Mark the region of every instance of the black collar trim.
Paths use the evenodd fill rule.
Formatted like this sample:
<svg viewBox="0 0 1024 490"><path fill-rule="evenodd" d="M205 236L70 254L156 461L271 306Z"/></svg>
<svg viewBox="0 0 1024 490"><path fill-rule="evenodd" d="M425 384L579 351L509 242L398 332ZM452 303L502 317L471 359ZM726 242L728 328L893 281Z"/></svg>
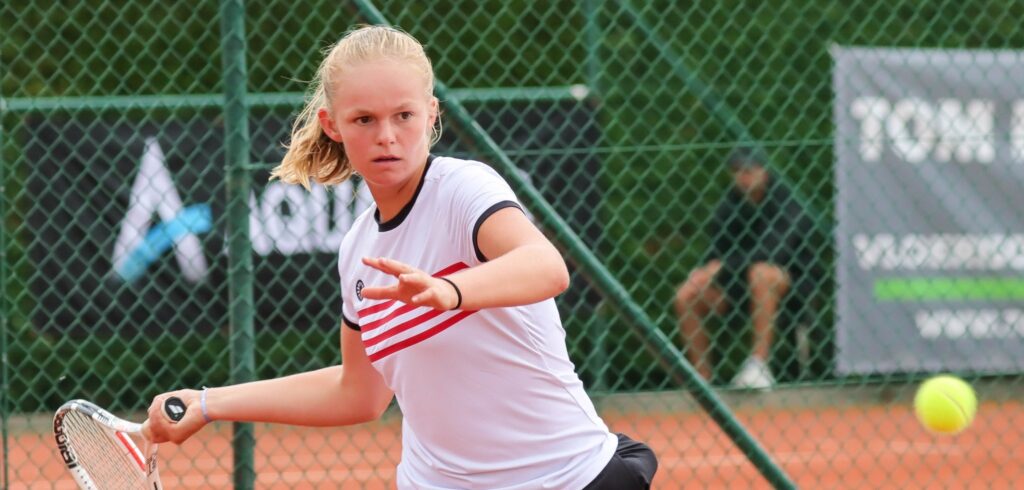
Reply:
<svg viewBox="0 0 1024 490"><path fill-rule="evenodd" d="M379 208L374 210L374 218L378 225L378 232L384 232L389 231L398 227L410 213L423 187L426 177L431 165L435 158L435 155L429 155L419 183L410 201L402 208L398 214L386 222L381 223Z"/></svg>

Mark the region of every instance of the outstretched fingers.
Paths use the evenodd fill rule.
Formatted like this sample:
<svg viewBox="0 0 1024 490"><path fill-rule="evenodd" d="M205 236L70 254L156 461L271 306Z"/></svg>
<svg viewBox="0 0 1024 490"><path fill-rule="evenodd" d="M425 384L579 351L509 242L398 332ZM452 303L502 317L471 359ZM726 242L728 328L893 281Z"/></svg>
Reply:
<svg viewBox="0 0 1024 490"><path fill-rule="evenodd" d="M381 257L366 257L362 259L364 264L382 272L393 276L398 280L394 283L386 286L366 287L361 292L363 298L378 300L395 300L417 306L424 306L439 309L449 309L457 303L451 286L445 282L431 276L423 271L395 260Z"/></svg>
<svg viewBox="0 0 1024 490"><path fill-rule="evenodd" d="M365 287L362 291L362 296L367 299L378 300L385 300L400 299L400 284L397 283L389 286L377 287Z"/></svg>
<svg viewBox="0 0 1024 490"><path fill-rule="evenodd" d="M363 297L370 299L398 300L414 304L413 297L428 287L428 276L422 271L402 262L384 257L365 257L361 260L366 265L384 273L395 277L397 282L387 286L366 287L362 291Z"/></svg>
<svg viewBox="0 0 1024 490"><path fill-rule="evenodd" d="M364 264L368 266L390 275L397 276L401 274L416 271L414 267L395 260L383 257L364 257L362 260Z"/></svg>
<svg viewBox="0 0 1024 490"><path fill-rule="evenodd" d="M365 287L362 292L363 297L370 299L393 299L412 304L421 304L414 300L417 295L430 287L429 277L425 273L415 270L414 271L397 274L397 282L389 286L375 287Z"/></svg>

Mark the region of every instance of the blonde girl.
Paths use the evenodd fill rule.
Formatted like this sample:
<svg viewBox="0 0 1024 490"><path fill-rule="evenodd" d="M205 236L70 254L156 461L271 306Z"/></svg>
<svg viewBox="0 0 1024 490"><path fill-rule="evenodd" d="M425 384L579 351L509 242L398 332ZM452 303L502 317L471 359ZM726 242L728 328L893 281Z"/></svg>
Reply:
<svg viewBox="0 0 1024 490"><path fill-rule="evenodd" d="M433 70L421 44L407 34L390 27L372 26L349 31L327 54L320 67L308 102L296 121L288 151L272 177L308 187L313 182L330 186L359 173L371 192L375 204L356 220L340 246L338 266L342 303L340 318L342 365L280 378L203 390L180 390L155 397L146 426L154 441L180 443L214 419L319 426L355 425L379 418L395 397L403 414L403 448L396 478L400 489L648 489L657 464L648 446L610 432L595 410L566 352L565 335L553 298L568 288L567 266L558 251L527 218L508 184L484 163L429 154L439 132L438 100L433 96ZM184 420L172 424L159 408L168 396L178 396L189 406Z"/></svg>

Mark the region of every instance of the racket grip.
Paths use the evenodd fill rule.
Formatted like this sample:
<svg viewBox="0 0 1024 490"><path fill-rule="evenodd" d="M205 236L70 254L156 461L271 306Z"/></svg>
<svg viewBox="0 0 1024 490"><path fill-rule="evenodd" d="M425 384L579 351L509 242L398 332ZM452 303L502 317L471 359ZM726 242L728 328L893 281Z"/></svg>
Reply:
<svg viewBox="0 0 1024 490"><path fill-rule="evenodd" d="M170 397L164 401L163 407L165 414L169 417L172 422L179 422L184 417L187 410L187 407L183 401L178 397Z"/></svg>

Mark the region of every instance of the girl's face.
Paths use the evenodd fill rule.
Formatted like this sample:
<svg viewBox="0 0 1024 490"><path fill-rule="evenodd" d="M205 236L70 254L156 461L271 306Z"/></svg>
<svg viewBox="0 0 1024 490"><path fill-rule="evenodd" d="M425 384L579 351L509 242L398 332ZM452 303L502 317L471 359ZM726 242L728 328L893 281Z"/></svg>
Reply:
<svg viewBox="0 0 1024 490"><path fill-rule="evenodd" d="M400 189L413 178L418 176L427 159L432 128L437 116L437 99L427 94L424 75L405 63L392 60L362 62L345 68L332 86L330 111L321 110L318 115L325 132L331 139L342 143L354 170L364 178L372 190Z"/></svg>

